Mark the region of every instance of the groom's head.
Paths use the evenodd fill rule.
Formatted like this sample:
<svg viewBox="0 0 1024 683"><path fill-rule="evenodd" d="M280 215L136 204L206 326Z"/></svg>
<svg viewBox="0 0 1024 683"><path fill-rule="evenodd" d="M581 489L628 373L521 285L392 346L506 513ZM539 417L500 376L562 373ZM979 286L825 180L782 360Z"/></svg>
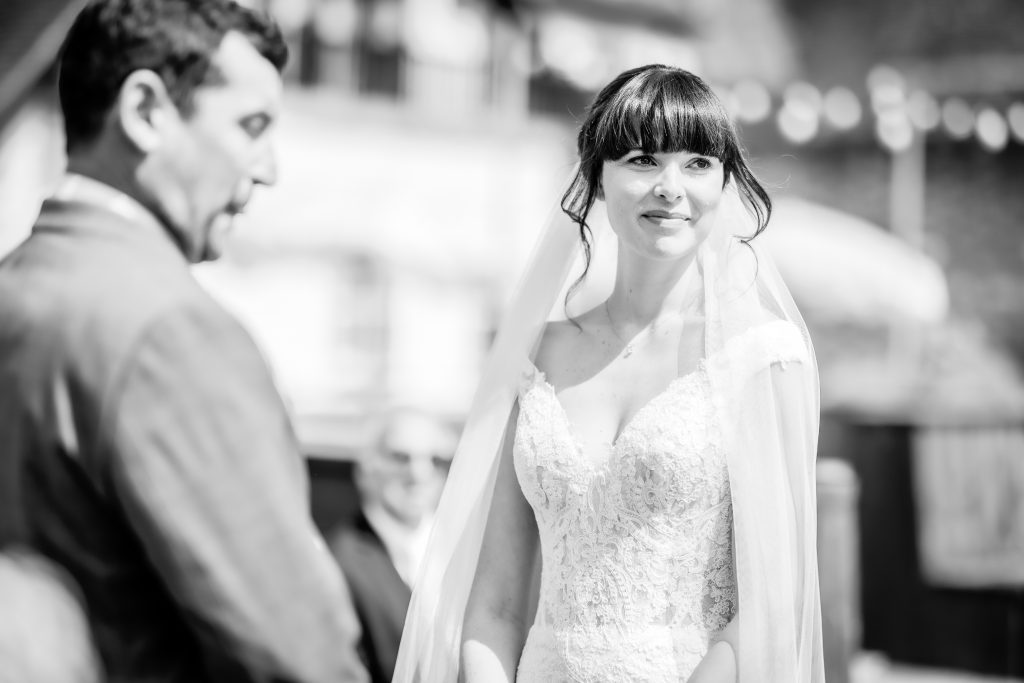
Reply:
<svg viewBox="0 0 1024 683"><path fill-rule="evenodd" d="M274 183L276 170L268 132L278 113L282 91L280 72L287 60L287 48L276 25L266 17L228 0L91 0L78 15L61 48L58 89L64 118L70 170L98 178L135 198L161 220L191 262L218 257L233 216L243 210L255 185Z"/></svg>

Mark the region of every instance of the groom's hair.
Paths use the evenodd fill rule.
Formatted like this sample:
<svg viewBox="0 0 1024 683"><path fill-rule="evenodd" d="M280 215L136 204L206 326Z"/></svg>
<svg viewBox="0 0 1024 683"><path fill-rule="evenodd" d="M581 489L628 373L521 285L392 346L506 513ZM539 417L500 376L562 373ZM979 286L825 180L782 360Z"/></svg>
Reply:
<svg viewBox="0 0 1024 683"><path fill-rule="evenodd" d="M161 77L173 102L186 117L190 114L194 92L199 85L216 83L219 75L210 63L227 32L234 31L243 34L264 58L281 71L287 61L288 50L278 27L269 17L244 7L231 0L91 0L77 16L61 48L59 60L58 92L64 117L67 149L91 142L98 136L126 78L134 71L149 69Z"/></svg>

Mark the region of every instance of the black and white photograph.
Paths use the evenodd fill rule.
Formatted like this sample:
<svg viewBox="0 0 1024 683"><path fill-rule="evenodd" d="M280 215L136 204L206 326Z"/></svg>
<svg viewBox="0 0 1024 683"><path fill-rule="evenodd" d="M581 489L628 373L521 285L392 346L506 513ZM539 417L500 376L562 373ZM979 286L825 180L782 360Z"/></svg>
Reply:
<svg viewBox="0 0 1024 683"><path fill-rule="evenodd" d="M0 683L1024 683L1024 98L1024 3L1004 0L0 0Z"/></svg>

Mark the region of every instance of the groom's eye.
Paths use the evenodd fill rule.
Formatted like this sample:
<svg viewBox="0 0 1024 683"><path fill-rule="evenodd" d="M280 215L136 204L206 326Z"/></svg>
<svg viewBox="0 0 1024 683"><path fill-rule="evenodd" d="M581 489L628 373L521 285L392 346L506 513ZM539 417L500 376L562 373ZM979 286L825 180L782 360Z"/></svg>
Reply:
<svg viewBox="0 0 1024 683"><path fill-rule="evenodd" d="M272 117L265 113L257 113L242 118L240 122L241 126L250 137L254 139L259 138L270 126L273 121Z"/></svg>
<svg viewBox="0 0 1024 683"><path fill-rule="evenodd" d="M401 450L393 450L389 453L392 461L397 464L402 465L408 465L411 461L411 457L409 453Z"/></svg>

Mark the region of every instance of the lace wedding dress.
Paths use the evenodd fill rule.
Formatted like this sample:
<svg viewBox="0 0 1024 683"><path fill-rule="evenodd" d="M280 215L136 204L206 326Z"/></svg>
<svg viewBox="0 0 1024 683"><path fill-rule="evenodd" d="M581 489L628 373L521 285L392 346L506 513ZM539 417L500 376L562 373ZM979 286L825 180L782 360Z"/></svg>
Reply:
<svg viewBox="0 0 1024 683"><path fill-rule="evenodd" d="M727 464L706 363L674 380L634 416L615 442L596 453L583 451L556 393L540 371L532 368L520 389L520 407L513 458L520 485L537 518L542 552L542 575L537 615L520 660L517 681L528 683L592 682L597 683L685 681L706 653L710 639L728 623L738 607L732 548L732 510Z"/></svg>
<svg viewBox="0 0 1024 683"><path fill-rule="evenodd" d="M525 384L520 376L578 255L578 228L557 208L539 240L518 291L503 319L464 430L438 511L428 554L414 591L396 668L395 683L453 683L458 679L464 617L483 542L509 415L518 399L519 413L513 459L520 485L537 518L543 562L538 611L519 662L519 683L685 681L703 656L713 635L735 616L740 647L735 656L742 683L824 683L817 563L814 476L819 407L816 363L806 328L770 257L756 240L739 244L737 237L752 234L750 216L732 183L715 228L698 254L704 303L705 362L696 372L677 378L635 416L614 444L598 451L583 448L547 380L533 368Z"/></svg>

